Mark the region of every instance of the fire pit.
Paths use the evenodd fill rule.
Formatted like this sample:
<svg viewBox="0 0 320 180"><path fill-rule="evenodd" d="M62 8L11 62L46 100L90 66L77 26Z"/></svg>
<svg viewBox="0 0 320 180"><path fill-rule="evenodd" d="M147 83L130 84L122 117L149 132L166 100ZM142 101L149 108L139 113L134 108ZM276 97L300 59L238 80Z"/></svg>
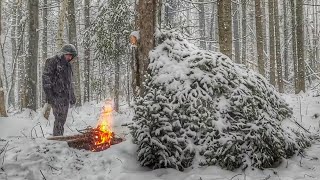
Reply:
<svg viewBox="0 0 320 180"><path fill-rule="evenodd" d="M115 133L113 132L111 128L112 116L112 103L108 102L105 106L103 106L102 112L99 119L98 124L96 128L88 127L87 128L82 130L78 130L79 134L70 136L56 136L47 138L48 140L52 140L65 141L68 143L69 147L80 149L90 150L95 152L104 150L108 148L112 145L117 144L123 141L124 139L120 137L116 137Z"/></svg>

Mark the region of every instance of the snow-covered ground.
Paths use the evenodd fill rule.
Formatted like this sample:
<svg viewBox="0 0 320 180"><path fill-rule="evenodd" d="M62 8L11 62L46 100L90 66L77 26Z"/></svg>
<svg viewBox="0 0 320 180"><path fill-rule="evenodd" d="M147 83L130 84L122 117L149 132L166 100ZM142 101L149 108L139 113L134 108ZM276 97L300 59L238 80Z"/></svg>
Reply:
<svg viewBox="0 0 320 180"><path fill-rule="evenodd" d="M161 169L153 170L140 166L136 158L136 146L131 142L129 132L126 126L121 125L131 121L133 114L132 110L126 106L122 106L120 113L114 115L112 127L115 133L125 138L127 140L106 150L101 152L93 152L69 148L65 142L45 140L52 133L53 117L51 114L48 122L36 113L33 113L27 110L21 113L13 114L7 118L0 118L0 179L17 180L23 179L34 180L68 179L83 180L87 179L108 180L142 180L182 179L185 180L236 180L279 179L283 180L300 179L320 179L320 142L315 142L305 153L283 161L279 167L262 170L252 169L230 171L222 169L218 166L204 167L193 167L182 172L172 169ZM319 129L320 111L320 98L305 95L285 95L287 102L293 107L296 120L310 131L318 133ZM77 134L77 130L83 129L89 126L96 126L102 104L97 104L91 103L70 111L65 128L65 135ZM285 122L283 126L293 126L293 122Z"/></svg>

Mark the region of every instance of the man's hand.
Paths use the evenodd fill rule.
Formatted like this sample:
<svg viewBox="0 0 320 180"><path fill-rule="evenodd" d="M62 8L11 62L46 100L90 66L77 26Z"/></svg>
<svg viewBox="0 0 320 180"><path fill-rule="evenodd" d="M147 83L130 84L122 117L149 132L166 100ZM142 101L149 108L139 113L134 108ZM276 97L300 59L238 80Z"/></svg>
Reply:
<svg viewBox="0 0 320 180"><path fill-rule="evenodd" d="M75 105L76 101L75 97L74 99L73 97L70 101L71 106L72 105Z"/></svg>
<svg viewBox="0 0 320 180"><path fill-rule="evenodd" d="M70 107L71 109L75 107L75 104L70 104Z"/></svg>

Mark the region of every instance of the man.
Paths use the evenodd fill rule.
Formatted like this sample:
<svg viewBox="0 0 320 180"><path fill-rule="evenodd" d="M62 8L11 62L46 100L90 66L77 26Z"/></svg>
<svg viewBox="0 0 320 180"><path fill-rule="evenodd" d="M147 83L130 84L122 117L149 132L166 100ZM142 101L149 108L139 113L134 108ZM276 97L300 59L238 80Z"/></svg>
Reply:
<svg viewBox="0 0 320 180"><path fill-rule="evenodd" d="M72 70L70 62L77 56L77 51L73 44L65 44L62 48L54 57L49 58L46 60L42 78L43 83L43 87L46 97L46 101L52 106L53 114L55 118L53 130L53 136L59 136L63 135L64 131L64 125L66 121L69 105L69 104L74 105L76 101L75 97L71 78L72 76Z"/></svg>

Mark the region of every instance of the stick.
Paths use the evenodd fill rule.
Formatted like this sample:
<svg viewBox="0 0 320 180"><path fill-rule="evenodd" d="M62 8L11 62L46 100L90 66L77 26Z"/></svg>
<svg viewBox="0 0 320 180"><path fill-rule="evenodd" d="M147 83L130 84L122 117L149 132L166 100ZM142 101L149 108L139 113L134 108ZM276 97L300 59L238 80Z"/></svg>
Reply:
<svg viewBox="0 0 320 180"><path fill-rule="evenodd" d="M44 180L46 180L46 179L41 170L40 171L42 175Z"/></svg>

